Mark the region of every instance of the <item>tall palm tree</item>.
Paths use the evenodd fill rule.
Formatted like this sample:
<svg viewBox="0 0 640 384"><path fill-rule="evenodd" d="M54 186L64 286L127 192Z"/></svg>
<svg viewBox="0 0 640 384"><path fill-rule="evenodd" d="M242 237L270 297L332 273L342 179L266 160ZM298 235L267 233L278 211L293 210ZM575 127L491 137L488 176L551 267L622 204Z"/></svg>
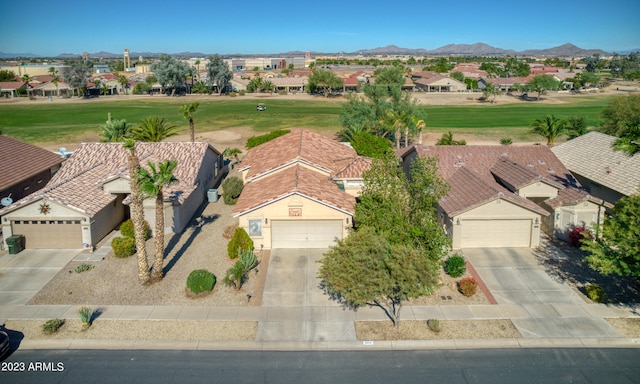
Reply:
<svg viewBox="0 0 640 384"><path fill-rule="evenodd" d="M531 124L532 132L537 134L547 139L547 147L553 147L554 145L555 139L562 135L566 133L566 122L558 118L555 115L551 114L546 116L543 118L534 120Z"/></svg>
<svg viewBox="0 0 640 384"><path fill-rule="evenodd" d="M175 126L169 123L163 118L152 117L143 119L132 131L132 136L135 140L145 142L159 142L169 137L176 135Z"/></svg>
<svg viewBox="0 0 640 384"><path fill-rule="evenodd" d="M173 172L178 163L173 160L166 160L157 164L148 162L149 169L144 168L140 168L137 177L142 194L146 197L151 197L155 196L156 202L156 219L154 235L156 248L155 261L153 265L151 277L152 281L158 281L162 279L163 275L164 245L164 197L163 188L173 183L178 181L173 174Z"/></svg>
<svg viewBox="0 0 640 384"><path fill-rule="evenodd" d="M120 75L118 78L118 82L121 86L125 94L128 94L126 85L128 85L128 80L125 75Z"/></svg>
<svg viewBox="0 0 640 384"><path fill-rule="evenodd" d="M144 221L143 200L137 178L140 168L139 160L135 152L135 141L132 139L126 139L123 146L129 150L128 163L128 167L130 178L130 187L132 200L130 204L130 213L134 228L134 234L138 258L138 272L139 282L143 284L147 283L150 278L149 266L147 258L146 245L144 229Z"/></svg>
<svg viewBox="0 0 640 384"><path fill-rule="evenodd" d="M411 118L412 123L416 130L418 135L417 144L422 144L422 135L423 131L426 127L426 122L423 120L417 117L412 115ZM407 146L407 144L404 145Z"/></svg>
<svg viewBox="0 0 640 384"><path fill-rule="evenodd" d="M54 67L50 67L48 70L49 74L52 76L52 80L51 81L56 87L57 92L56 93L59 98L59 91L58 87L59 81L58 72L56 68Z"/></svg>
<svg viewBox="0 0 640 384"><path fill-rule="evenodd" d="M21 79L25 84L26 82L27 93L29 97L30 95L30 86L29 82L33 80L33 78L29 75L25 73L21 78Z"/></svg>
<svg viewBox="0 0 640 384"><path fill-rule="evenodd" d="M183 116L185 119L189 119L190 131L190 136L191 142L195 142L195 133L193 115L197 110L199 104L198 102L194 102L194 103L187 104L182 106L181 112Z"/></svg>

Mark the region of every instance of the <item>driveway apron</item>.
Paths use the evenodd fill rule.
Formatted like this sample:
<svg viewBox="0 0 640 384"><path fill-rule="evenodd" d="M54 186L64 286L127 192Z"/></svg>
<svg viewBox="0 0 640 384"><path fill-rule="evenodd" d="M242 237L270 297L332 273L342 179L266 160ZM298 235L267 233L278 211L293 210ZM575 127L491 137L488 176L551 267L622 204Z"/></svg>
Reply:
<svg viewBox="0 0 640 384"><path fill-rule="evenodd" d="M72 250L64 249L27 249L17 254L6 254L0 257L0 306L7 305L24 305L41 289L63 268L77 255L83 251L76 249Z"/></svg>
<svg viewBox="0 0 640 384"><path fill-rule="evenodd" d="M354 324L355 318L355 313L344 309L322 292L319 286L321 280L317 277L320 266L319 261L326 249L272 249L270 258L262 300L262 305L266 313L258 327L257 341L351 341L356 340Z"/></svg>
<svg viewBox="0 0 640 384"><path fill-rule="evenodd" d="M551 278L537 262L530 249L522 248L487 248L483 249L465 249L463 253L466 259L470 262L499 304L506 306L521 306L528 315L521 318L512 318L512 321L524 337L537 338L561 338L618 336L616 331L603 319L591 316L588 306L598 305L585 303L575 291L565 283Z"/></svg>

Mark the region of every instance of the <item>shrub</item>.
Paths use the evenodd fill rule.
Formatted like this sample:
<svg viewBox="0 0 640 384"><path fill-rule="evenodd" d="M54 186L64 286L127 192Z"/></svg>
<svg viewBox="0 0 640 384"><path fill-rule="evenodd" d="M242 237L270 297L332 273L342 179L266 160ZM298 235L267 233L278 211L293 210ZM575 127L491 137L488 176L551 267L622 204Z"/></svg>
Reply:
<svg viewBox="0 0 640 384"><path fill-rule="evenodd" d="M592 240L592 236L590 232L587 228L580 226L582 227L576 227L571 230L568 236L571 244L575 247L580 247L585 240Z"/></svg>
<svg viewBox="0 0 640 384"><path fill-rule="evenodd" d="M57 319L51 319L47 321L42 325L42 329L45 334L51 334L56 333L59 329L64 323L64 320L59 319L55 318Z"/></svg>
<svg viewBox="0 0 640 384"><path fill-rule="evenodd" d="M430 330L437 333L441 331L441 325L438 319L428 319L426 322Z"/></svg>
<svg viewBox="0 0 640 384"><path fill-rule="evenodd" d="M604 303L606 300L606 294L604 290L600 285L596 284L590 284L592 283L585 285L585 290L588 297L595 302L600 303Z"/></svg>
<svg viewBox="0 0 640 384"><path fill-rule="evenodd" d="M477 283L474 278L468 277L460 280L459 285L459 290L464 296L469 297L473 296L476 292L477 288Z"/></svg>
<svg viewBox="0 0 640 384"><path fill-rule="evenodd" d="M79 273L91 270L95 267L94 266L90 264L83 263L75 268L75 272L78 273Z"/></svg>
<svg viewBox="0 0 640 384"><path fill-rule="evenodd" d="M448 258L446 265L446 271L449 276L456 278L462 276L466 271L465 259L461 256L456 254Z"/></svg>
<svg viewBox="0 0 640 384"><path fill-rule="evenodd" d="M135 238L134 228L133 223L131 219L128 219L120 225L120 231L122 235L122 236L127 237ZM150 228L148 223L145 219L144 224L145 241L146 239L147 241L150 237Z"/></svg>
<svg viewBox="0 0 640 384"><path fill-rule="evenodd" d="M500 144L503 145L511 145L512 143L512 139L508 137L500 139Z"/></svg>
<svg viewBox="0 0 640 384"><path fill-rule="evenodd" d="M197 294L207 291L211 291L216 283L216 278L214 274L206 270L201 269L192 271L189 275L186 283L187 287L192 293Z"/></svg>
<svg viewBox="0 0 640 384"><path fill-rule="evenodd" d="M91 308L84 306L86 307L81 307L78 311L79 316L81 320L83 327L88 328L91 324L93 312Z"/></svg>
<svg viewBox="0 0 640 384"><path fill-rule="evenodd" d="M247 140L246 148L249 149L265 143L279 137L289 133L291 130L286 129L282 130L275 130L263 135L255 136L252 137Z"/></svg>
<svg viewBox="0 0 640 384"><path fill-rule="evenodd" d="M226 239L230 239L232 238L235 231L238 227L237 223L226 227L225 228L223 232L223 237Z"/></svg>
<svg viewBox="0 0 640 384"><path fill-rule="evenodd" d="M253 251L254 247L253 240L249 236L246 231L242 228L236 228L232 237L228 244L228 256L232 259L237 258L241 253L249 251Z"/></svg>
<svg viewBox="0 0 640 384"><path fill-rule="evenodd" d="M243 189L244 185L241 179L237 177L233 176L225 179L222 184L223 192L223 196L225 204L231 205L235 204Z"/></svg>
<svg viewBox="0 0 640 384"><path fill-rule="evenodd" d="M114 237L111 243L111 246L113 250L114 256L120 258L125 258L131 256L135 253L135 239L128 237Z"/></svg>

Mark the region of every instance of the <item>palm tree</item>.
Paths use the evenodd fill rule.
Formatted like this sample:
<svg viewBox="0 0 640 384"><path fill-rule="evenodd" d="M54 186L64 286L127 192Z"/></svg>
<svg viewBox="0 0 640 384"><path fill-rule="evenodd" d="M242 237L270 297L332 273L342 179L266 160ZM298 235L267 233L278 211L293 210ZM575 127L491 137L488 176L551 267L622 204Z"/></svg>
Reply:
<svg viewBox="0 0 640 384"><path fill-rule="evenodd" d="M155 260L152 271L152 281L158 281L162 279L163 275L164 243L164 197L163 188L173 183L178 181L173 174L173 172L178 163L173 160L166 160L157 164L148 162L149 169L140 167L137 178L141 192L146 197L151 197L155 196L156 202L155 242L156 248Z"/></svg>
<svg viewBox="0 0 640 384"><path fill-rule="evenodd" d="M126 139L123 146L129 150L128 163L128 167L130 178L130 187L132 200L130 204L130 213L134 228L134 234L138 258L138 272L139 282L143 284L148 283L150 276L145 242L144 223L143 200L137 180L137 176L140 169L139 160L135 152L135 141L132 139Z"/></svg>
<svg viewBox="0 0 640 384"><path fill-rule="evenodd" d="M199 104L198 102L194 102L189 104L183 105L181 110L182 114L185 119L189 119L190 131L190 136L191 142L195 142L195 133L193 115L197 110Z"/></svg>
<svg viewBox="0 0 640 384"><path fill-rule="evenodd" d="M128 80L125 75L120 75L118 78L118 82L121 86L125 94L127 94L127 90L126 85L128 85Z"/></svg>
<svg viewBox="0 0 640 384"><path fill-rule="evenodd" d="M418 136L417 144L422 144L422 135L423 131L426 127L426 122L423 120L417 117L412 115L411 118L412 123L416 130L417 130ZM407 146L407 144L404 145Z"/></svg>
<svg viewBox="0 0 640 384"><path fill-rule="evenodd" d="M555 139L562 135L566 133L566 122L558 118L551 114L552 115L547 115L543 118L534 120L531 124L532 132L537 134L547 139L547 147L553 147L554 145Z"/></svg>
<svg viewBox="0 0 640 384"><path fill-rule="evenodd" d="M56 91L57 96L59 96L59 92L58 85L59 81L58 72L55 67L50 67L48 70L48 71L52 77L52 78L51 82L56 86L57 93Z"/></svg>
<svg viewBox="0 0 640 384"><path fill-rule="evenodd" d="M135 140L145 142L159 142L169 137L176 135L175 126L169 123L163 118L157 118L147 118L142 120L132 131L132 136Z"/></svg>
<svg viewBox="0 0 640 384"><path fill-rule="evenodd" d="M26 74L24 74L21 78L21 79L25 84L26 82L27 93L29 97L30 95L30 86L29 82L33 80L33 79L30 75Z"/></svg>
<svg viewBox="0 0 640 384"><path fill-rule="evenodd" d="M120 142L124 141L130 135L132 124L127 123L125 119L120 120L109 120L102 128L101 137L102 135L101 142Z"/></svg>

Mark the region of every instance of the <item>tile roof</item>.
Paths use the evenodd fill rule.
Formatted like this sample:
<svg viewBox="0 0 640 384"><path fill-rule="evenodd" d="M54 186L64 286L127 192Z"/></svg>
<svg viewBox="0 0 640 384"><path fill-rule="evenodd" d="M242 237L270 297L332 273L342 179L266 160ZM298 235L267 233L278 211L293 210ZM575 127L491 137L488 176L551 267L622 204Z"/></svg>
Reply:
<svg viewBox="0 0 640 384"><path fill-rule="evenodd" d="M441 200L441 205L450 215L460 213L497 198L504 198L538 213L547 214L542 208L532 202L513 193L498 182L496 178L503 180L513 186L523 186L535 180L543 180L563 191L569 189L584 193L578 190L581 186L547 146L429 146L417 145L401 154L404 158L414 151L421 157L437 157L439 173L451 184L451 192ZM573 193L563 193L555 200L560 205L572 202L577 195Z"/></svg>
<svg viewBox="0 0 640 384"><path fill-rule="evenodd" d="M640 185L640 155L628 156L622 152L614 151L611 147L616 138L599 132L591 132L551 148L553 153L561 160L568 169L577 174L606 187L628 196L637 192Z"/></svg>
<svg viewBox="0 0 640 384"><path fill-rule="evenodd" d="M15 90L26 86L26 83L21 81L11 81L9 82L0 82L0 90Z"/></svg>
<svg viewBox="0 0 640 384"><path fill-rule="evenodd" d="M295 194L303 196L320 203L350 214L354 214L355 204L355 198L339 189L327 176L299 164L267 177L258 179L253 182L246 184L233 210L234 217L244 214L261 207Z"/></svg>
<svg viewBox="0 0 640 384"><path fill-rule="evenodd" d="M361 180L363 177L363 173L371 168L372 162L372 158L360 156L354 158L336 162L337 167L335 172L330 176L334 179L356 179Z"/></svg>
<svg viewBox="0 0 640 384"><path fill-rule="evenodd" d="M239 169L244 170L248 169L246 181L250 181L275 171L283 167L296 162L301 162L330 173L336 169L336 162L354 158L358 155L352 148L322 135L306 129L296 129L285 135L251 149L244 158Z"/></svg>
<svg viewBox="0 0 640 384"><path fill-rule="evenodd" d="M3 168L0 179L0 190L3 190L24 180L34 176L63 162L65 159L58 155L52 152L36 146L28 144L8 136L0 135L0 162Z"/></svg>
<svg viewBox="0 0 640 384"><path fill-rule="evenodd" d="M106 205L112 203L116 197L103 191L103 183L116 178L129 178L127 164L128 150L123 147L121 143L84 143L79 146L51 180L44 188L7 208L8 212L14 210L35 200L43 198L62 204L87 215L92 216L102 209ZM207 143L173 142L164 142L160 143L136 143L136 153L142 166L146 166L149 161L154 162L175 159L178 163L173 173L179 181L165 188L165 200L174 200L180 203L184 202L197 186L197 176L202 164L206 151L210 149L219 153Z"/></svg>
<svg viewBox="0 0 640 384"><path fill-rule="evenodd" d="M574 188L569 188L560 190L557 197L545 200L545 204L552 208L556 208L563 205L574 204L587 201L592 202L599 205L603 205L609 208L613 208L613 204L604 201L604 200L594 197L590 195L585 191Z"/></svg>

